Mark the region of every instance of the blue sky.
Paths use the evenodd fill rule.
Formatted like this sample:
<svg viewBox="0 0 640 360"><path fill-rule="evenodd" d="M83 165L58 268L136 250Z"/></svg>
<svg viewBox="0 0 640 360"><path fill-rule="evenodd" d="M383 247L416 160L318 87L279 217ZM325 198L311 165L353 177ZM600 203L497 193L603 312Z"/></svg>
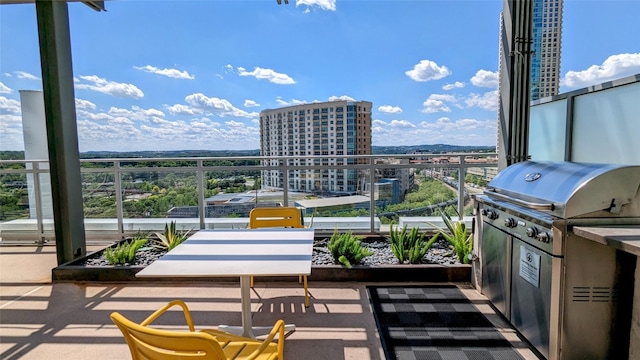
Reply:
<svg viewBox="0 0 640 360"><path fill-rule="evenodd" d="M179 1L144 1L106 1L107 12L96 12L81 3L69 3L69 10L80 151L105 150L114 151L204 149L259 149L259 111L297 104L341 98L373 101L373 145L412 145L444 143L462 145L495 145L496 138L499 17L503 1L443 1L293 0L278 6L275 0ZM565 0L561 68L561 93L640 72L640 0L614 1ZM35 4L0 5L0 150L24 150L19 90L42 90Z"/></svg>

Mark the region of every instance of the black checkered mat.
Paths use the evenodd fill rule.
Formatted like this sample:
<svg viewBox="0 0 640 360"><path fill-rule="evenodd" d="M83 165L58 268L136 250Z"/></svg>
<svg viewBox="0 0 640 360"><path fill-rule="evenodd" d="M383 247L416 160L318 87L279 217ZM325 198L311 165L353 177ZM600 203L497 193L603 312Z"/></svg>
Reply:
<svg viewBox="0 0 640 360"><path fill-rule="evenodd" d="M368 289L383 347L388 360L464 360L523 359L494 326L456 286L439 285L435 287L423 286L409 287L379 286L369 286Z"/></svg>

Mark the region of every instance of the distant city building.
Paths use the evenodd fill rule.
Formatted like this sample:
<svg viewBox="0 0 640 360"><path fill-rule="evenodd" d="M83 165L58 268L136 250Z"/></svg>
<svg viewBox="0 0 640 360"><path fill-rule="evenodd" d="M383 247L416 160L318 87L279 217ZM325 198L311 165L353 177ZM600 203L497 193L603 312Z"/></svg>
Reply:
<svg viewBox="0 0 640 360"><path fill-rule="evenodd" d="M340 158L339 155L371 155L371 115L372 103L365 101L352 101L338 100L329 102L315 103L265 110L260 113L261 155L270 157L285 156L293 156L292 165L311 166L321 166L321 169L293 170L287 171L288 184L284 184L285 180L284 173L278 170L262 170L262 188L283 188L287 186L289 190L296 191L321 193L330 192L344 192L349 193L359 191L360 177L364 176L355 169L336 169L336 166L364 163L367 159ZM281 159L264 160L270 165L280 165Z"/></svg>
<svg viewBox="0 0 640 360"><path fill-rule="evenodd" d="M550 96L557 95L559 91L560 73L561 47L562 26L563 12L563 0L533 0L533 7L532 59L531 70L531 81L530 100L535 100Z"/></svg>
<svg viewBox="0 0 640 360"><path fill-rule="evenodd" d="M398 188L394 194L392 203L400 202L404 200L404 196L412 190L415 184L414 168L401 168L390 167L386 168L380 169L375 178L376 182L386 183L390 179L396 179L398 182ZM387 164L391 165L396 164L409 164L411 159L405 158L400 159L376 159L376 164Z"/></svg>

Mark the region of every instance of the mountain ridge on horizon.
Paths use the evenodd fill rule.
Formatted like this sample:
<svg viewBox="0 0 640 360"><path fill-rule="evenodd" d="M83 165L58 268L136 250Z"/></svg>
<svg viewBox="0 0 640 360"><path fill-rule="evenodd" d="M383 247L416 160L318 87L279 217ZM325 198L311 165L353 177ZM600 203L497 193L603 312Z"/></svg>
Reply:
<svg viewBox="0 0 640 360"><path fill-rule="evenodd" d="M210 157L233 156L260 156L260 149L254 149L252 150L152 150L130 151L88 151L80 152L80 158L84 159L99 158L108 158L137 157L156 158L167 157L171 158L180 157ZM417 152L432 153L437 154L451 152L496 152L495 146L471 146L440 144L434 144L430 145L415 145L393 146L372 146L372 155L408 154ZM0 150L0 159L8 160L17 159L24 159L24 151L20 151Z"/></svg>
<svg viewBox="0 0 640 360"><path fill-rule="evenodd" d="M93 151L81 152L81 158L103 157L109 154L125 154L138 155L138 157L206 157L214 154L217 156L223 155L230 156L260 156L260 149L254 149L252 150L153 150L131 151ZM393 146L372 146L372 155L393 154L407 154L417 152L434 153L457 152L469 152L473 151L488 152L495 152L495 147L489 146L470 146L442 144L434 144L430 145L415 145Z"/></svg>

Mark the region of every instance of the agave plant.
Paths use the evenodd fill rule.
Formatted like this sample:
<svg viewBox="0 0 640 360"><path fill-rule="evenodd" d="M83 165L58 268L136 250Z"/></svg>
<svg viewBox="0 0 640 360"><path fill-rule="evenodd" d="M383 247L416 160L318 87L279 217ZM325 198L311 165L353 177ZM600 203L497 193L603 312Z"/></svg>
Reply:
<svg viewBox="0 0 640 360"><path fill-rule="evenodd" d="M363 258L375 254L367 248L363 247L360 241L361 237L353 235L350 230L349 232L340 234L335 230L328 243L328 248L335 261L339 262L349 268L351 268L352 264L358 264Z"/></svg>
<svg viewBox="0 0 640 360"><path fill-rule="evenodd" d="M436 233L431 239L425 242L426 233L419 234L419 229L415 227L408 231L406 224L401 231L397 225L394 229L393 225L390 232L391 249L393 253L400 262L400 263L404 263L407 261L411 264L419 263L431 247L440 236Z"/></svg>
<svg viewBox="0 0 640 360"><path fill-rule="evenodd" d="M453 221L450 215L443 211L442 210L441 215L443 220L449 232L440 230L440 233L453 247L460 262L467 265L470 261L470 255L473 249L473 234L468 232L465 224L463 220Z"/></svg>
<svg viewBox="0 0 640 360"><path fill-rule="evenodd" d="M165 225L164 233L155 233L158 238L155 241L155 247L162 248L167 250L171 250L186 240L192 230L182 233L176 230L176 223L177 222L173 221Z"/></svg>
<svg viewBox="0 0 640 360"><path fill-rule="evenodd" d="M135 258L137 251L147 242L147 238L137 238L137 237L129 242L125 242L119 243L116 247L112 248L105 248L104 255L108 263L113 265L131 263Z"/></svg>

